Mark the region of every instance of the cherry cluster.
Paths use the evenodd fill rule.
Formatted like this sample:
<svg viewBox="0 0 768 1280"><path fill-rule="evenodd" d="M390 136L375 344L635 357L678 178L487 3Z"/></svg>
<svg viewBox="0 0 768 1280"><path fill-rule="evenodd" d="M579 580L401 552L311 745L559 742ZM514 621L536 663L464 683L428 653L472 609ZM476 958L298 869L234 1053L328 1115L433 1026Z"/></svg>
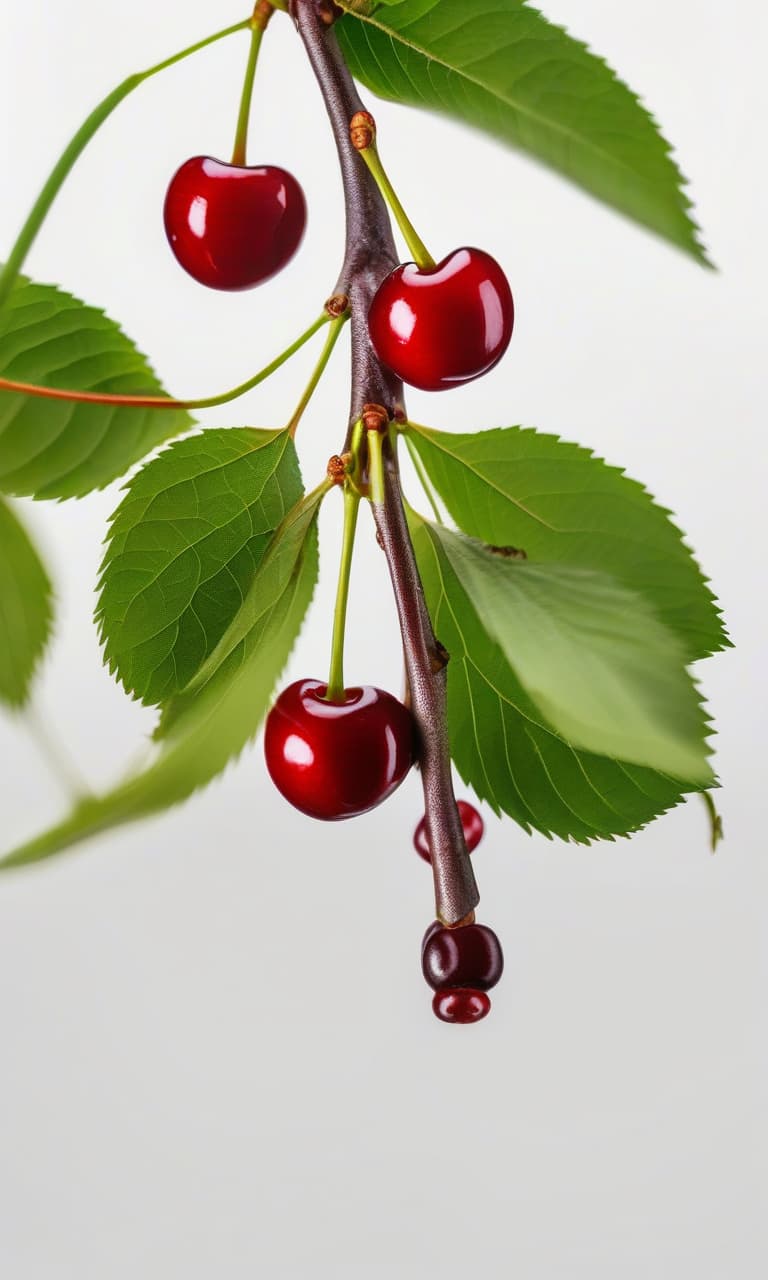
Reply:
<svg viewBox="0 0 768 1280"><path fill-rule="evenodd" d="M376 147L374 119L366 112L357 112L350 122L350 140L363 158L397 220L414 257L385 276L374 296L367 317L369 340L381 363L406 384L431 392L461 385L487 372L501 359L510 341L514 320L513 296L502 268L487 252L461 246L436 263L407 218L382 167ZM301 679L281 691L267 717L264 739L266 766L277 789L296 809L318 820L339 820L366 813L391 795L420 756L415 724L407 705L375 686L347 688L337 674L334 680ZM164 203L165 232L177 261L196 281L210 288L232 291L249 289L271 278L291 261L303 238L308 210L302 188L292 174L275 165L246 166L241 145L230 163L204 155L187 159L171 179ZM498 937L471 914L450 927L435 920L421 945L423 976L434 991L433 1011L443 1022L478 1022L491 1009L488 993L502 975L503 959ZM483 819L468 801L458 804L466 848L471 853L483 835ZM426 817L417 827L413 843L422 858L431 861Z"/></svg>

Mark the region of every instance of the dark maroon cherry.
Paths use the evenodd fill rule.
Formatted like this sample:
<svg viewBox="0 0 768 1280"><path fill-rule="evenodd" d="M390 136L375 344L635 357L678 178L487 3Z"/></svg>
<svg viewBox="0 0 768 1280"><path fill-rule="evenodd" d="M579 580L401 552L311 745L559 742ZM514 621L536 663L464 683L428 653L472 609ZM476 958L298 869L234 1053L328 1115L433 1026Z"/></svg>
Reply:
<svg viewBox="0 0 768 1280"><path fill-rule="evenodd" d="M403 264L385 278L374 297L369 313L369 333L379 359L404 381L420 389L435 391L465 383L487 372L500 360L510 341L514 320L513 298L505 274L497 262L482 250L467 247L458 249L432 268L420 268L414 263Z"/></svg>
<svg viewBox="0 0 768 1280"><path fill-rule="evenodd" d="M484 833L484 824L481 815L468 801L458 800L457 806L468 851L472 853L480 842ZM422 818L418 824L414 833L413 841L416 851L423 860L431 863L431 854L426 829L426 819Z"/></svg>
<svg viewBox="0 0 768 1280"><path fill-rule="evenodd" d="M410 711L390 693L371 686L348 688L342 701L325 700L326 685L318 680L304 679L289 686L281 693L266 720L264 746L268 771L281 794L298 809L313 817L330 820L354 817L374 807L391 794L405 777L414 759L414 727Z"/></svg>
<svg viewBox="0 0 768 1280"><path fill-rule="evenodd" d="M303 236L306 220L306 205L301 187L290 173L275 166L247 167L230 164L203 155L186 160L170 181L164 205L165 229L172 249L181 266L200 283L223 291L248 289L270 278L291 260Z"/></svg>
<svg viewBox="0 0 768 1280"><path fill-rule="evenodd" d="M427 930L422 946L422 970L427 983L436 990L464 987L487 991L497 984L503 972L503 953L497 936L489 926L470 924L451 929L438 925Z"/></svg>
<svg viewBox="0 0 768 1280"><path fill-rule="evenodd" d="M438 991L434 995L432 1005L435 1015L442 1021L450 1023L465 1024L477 1022L487 1015L491 1007L490 997L483 991L471 988L452 988Z"/></svg>

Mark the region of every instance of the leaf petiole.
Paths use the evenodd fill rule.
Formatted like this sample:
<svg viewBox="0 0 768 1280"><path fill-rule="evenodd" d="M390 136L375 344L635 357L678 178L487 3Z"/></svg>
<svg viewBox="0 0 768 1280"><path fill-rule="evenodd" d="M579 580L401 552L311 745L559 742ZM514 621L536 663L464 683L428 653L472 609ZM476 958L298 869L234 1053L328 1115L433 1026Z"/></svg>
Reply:
<svg viewBox="0 0 768 1280"><path fill-rule="evenodd" d="M414 445L407 432L403 432L407 448L421 485L438 523L443 525L444 521L438 505L434 491L423 463Z"/></svg>
<svg viewBox="0 0 768 1280"><path fill-rule="evenodd" d="M252 21L251 17L227 27L199 41L144 71L132 74L124 80L103 99L89 115L74 135L56 163L35 202L0 273L0 307L5 303L30 249L52 204L77 160L91 139L116 108L129 94L146 80L202 49L238 31L250 29Z"/></svg>
<svg viewBox="0 0 768 1280"><path fill-rule="evenodd" d="M348 311L330 320L330 328L322 351L308 383L294 412L286 426L291 438L294 438L300 421L325 370L342 329L349 317Z"/></svg>
<svg viewBox="0 0 768 1280"><path fill-rule="evenodd" d="M264 381L298 351L320 328L333 322L327 312L323 312L295 341L260 371L235 387L215 396L193 399L178 399L161 396L141 396L77 391L64 388L55 388L0 378L0 390L43 398L88 404L153 409L178 409L195 410L214 407L227 403L245 394Z"/></svg>

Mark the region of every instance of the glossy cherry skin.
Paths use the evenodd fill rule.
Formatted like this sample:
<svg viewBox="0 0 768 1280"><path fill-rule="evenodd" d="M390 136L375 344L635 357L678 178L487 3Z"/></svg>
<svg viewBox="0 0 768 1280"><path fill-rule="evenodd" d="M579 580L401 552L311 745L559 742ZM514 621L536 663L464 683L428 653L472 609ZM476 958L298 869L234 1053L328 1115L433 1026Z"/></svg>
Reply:
<svg viewBox="0 0 768 1280"><path fill-rule="evenodd" d="M404 779L414 760L414 725L410 711L388 692L369 686L346 689L343 702L328 702L324 696L327 685L317 680L305 679L288 686L279 696L266 721L264 744L266 763L275 786L288 801L305 814L328 821L362 815L388 797Z"/></svg>
<svg viewBox="0 0 768 1280"><path fill-rule="evenodd" d="M165 233L180 265L197 281L214 289L234 291L248 289L270 278L291 260L303 236L306 222L306 203L301 187L290 173L275 166L247 167L230 164L203 155L186 160L170 181L164 204Z"/></svg>
<svg viewBox="0 0 768 1280"><path fill-rule="evenodd" d="M484 833L484 822L478 811L468 801L458 800L457 806L463 829L464 837L468 852L472 853L480 842ZM415 830L413 840L414 847L421 858L431 864L431 855L426 828L426 819L422 817Z"/></svg>
<svg viewBox="0 0 768 1280"><path fill-rule="evenodd" d="M487 1015L491 1007L491 1000L484 991L470 988L453 988L435 992L432 1003L433 1011L440 1020L448 1023L467 1024L477 1022Z"/></svg>
<svg viewBox="0 0 768 1280"><path fill-rule="evenodd" d="M497 984L502 975L504 964L500 942L492 929L481 924L471 924L451 929L446 928L438 924L429 927L422 944L422 969L426 982L436 990L451 988L471 988L476 990L487 991Z"/></svg>
<svg viewBox="0 0 768 1280"><path fill-rule="evenodd" d="M510 287L501 266L486 252L466 246L453 252L433 268L419 268L413 263L403 264L384 279L371 304L368 320L371 340L380 360L409 385L425 390L436 391L463 384L490 370L506 351L513 330L514 308Z"/></svg>

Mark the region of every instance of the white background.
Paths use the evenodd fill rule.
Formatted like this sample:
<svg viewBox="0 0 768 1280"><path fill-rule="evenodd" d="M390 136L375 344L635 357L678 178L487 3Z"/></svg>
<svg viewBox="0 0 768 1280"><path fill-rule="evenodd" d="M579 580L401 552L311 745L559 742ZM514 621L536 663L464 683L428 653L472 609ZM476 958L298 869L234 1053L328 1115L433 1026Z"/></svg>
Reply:
<svg viewBox="0 0 768 1280"><path fill-rule="evenodd" d="M523 422L586 444L644 481L677 515L721 597L737 648L707 663L700 675L717 719L726 845L711 858L701 803L688 803L632 840L587 849L536 839L494 819L476 859L486 919L503 937L508 967L488 1021L471 1030L437 1024L418 967L419 938L431 915L430 876L409 845L421 801L414 776L384 808L352 824L314 825L288 808L267 782L258 744L225 777L174 814L93 841L85 851L0 882L0 1271L11 1280L290 1277L312 1280L450 1280L472 1274L497 1280L762 1278L768 1253L758 1219L765 1193L765 875L758 863L765 830L765 381L765 7L758 3L647 0L642 6L550 0L546 10L603 53L644 97L676 144L719 273L709 273L523 158L450 124L389 106L377 107L383 155L415 221L437 255L463 242L483 244L508 268L519 318L509 358L483 381L442 397L410 396L413 418L455 429ZM247 39L239 35L141 88L100 133L63 193L27 264L36 279L58 281L121 320L177 395L213 392L247 377L309 321L333 284L343 236L339 186L320 101L290 23L278 16L264 45L250 158L292 168L307 189L311 221L302 251L284 275L251 295L213 295L182 275L165 245L160 212L167 178L187 155L229 151ZM235 2L4 3L0 244L8 247L51 162L89 109L119 79L244 13ZM118 486L82 501L23 508L53 567L59 591L56 644L39 684L39 709L93 785L107 784L136 752L154 717L127 700L102 669L91 617L104 521L118 500ZM399 689L399 652L382 560L365 522L353 587L348 678ZM8 847L60 813L66 801L22 722L0 721L2 847ZM300 433L305 479L313 484L344 435L346 358L341 351ZM322 675L326 669L339 504L328 502L323 584L288 674ZM291 410L313 356L307 353L246 401L210 414L206 423L279 425Z"/></svg>

